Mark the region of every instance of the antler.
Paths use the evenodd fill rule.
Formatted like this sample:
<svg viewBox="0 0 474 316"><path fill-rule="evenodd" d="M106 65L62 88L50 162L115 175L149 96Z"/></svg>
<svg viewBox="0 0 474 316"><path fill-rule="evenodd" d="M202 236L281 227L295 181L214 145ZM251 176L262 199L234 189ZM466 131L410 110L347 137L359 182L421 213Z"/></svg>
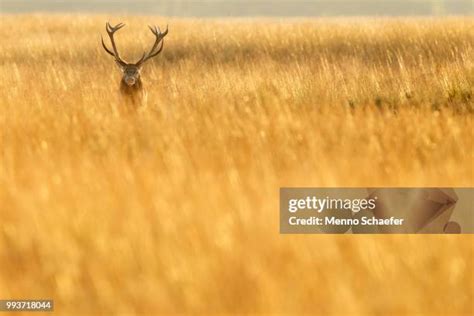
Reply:
<svg viewBox="0 0 474 316"><path fill-rule="evenodd" d="M115 43L114 36L115 32L116 32L125 26L125 24L121 23L120 23L114 27L111 26L109 22L107 22L106 25L106 30L110 38L110 40L112 44L113 52L109 50L105 44L102 36L101 35L102 43L103 47L106 51L108 53L114 57L117 63L118 63L122 66L126 66L127 64L126 62L122 60L119 54Z"/></svg>
<svg viewBox="0 0 474 316"><path fill-rule="evenodd" d="M151 31L155 36L156 37L155 42L153 46L149 52L144 54L140 60L135 65L140 66L147 61L152 58L160 54L163 49L164 45L164 38L168 33L168 25L164 33L162 33L159 27L154 26L154 27L149 26L149 27ZM156 49L161 42L161 46L157 51Z"/></svg>

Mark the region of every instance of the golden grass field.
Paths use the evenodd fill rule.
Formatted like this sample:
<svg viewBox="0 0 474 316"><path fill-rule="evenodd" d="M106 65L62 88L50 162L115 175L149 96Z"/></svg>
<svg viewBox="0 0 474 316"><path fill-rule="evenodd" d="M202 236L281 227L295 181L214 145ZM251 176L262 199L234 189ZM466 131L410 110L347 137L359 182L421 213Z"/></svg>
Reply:
<svg viewBox="0 0 474 316"><path fill-rule="evenodd" d="M277 314L312 315L473 315L473 236L379 236L279 235L279 187L289 186L474 186L474 134L474 18L417 19L203 20L137 17L34 15L0 16L0 298L54 298L57 315ZM143 79L149 93L147 105L134 109L118 95L120 72L99 44L107 20L129 24L116 35L123 57L134 60L154 41L147 24L171 25L163 53L144 67Z"/></svg>

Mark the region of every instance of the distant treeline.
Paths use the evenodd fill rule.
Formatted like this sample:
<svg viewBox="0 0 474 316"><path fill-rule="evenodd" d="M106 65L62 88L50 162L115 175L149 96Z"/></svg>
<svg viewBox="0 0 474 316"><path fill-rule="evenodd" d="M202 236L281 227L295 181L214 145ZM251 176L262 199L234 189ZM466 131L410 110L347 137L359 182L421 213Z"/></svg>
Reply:
<svg viewBox="0 0 474 316"><path fill-rule="evenodd" d="M125 0L91 0L87 1L65 0L61 1L55 0L0 0L0 11L5 12L36 12L40 11L71 12L83 11L90 12L111 12L156 14L174 16L363 16L367 15L396 16L408 15L412 16L427 15L474 15L474 0L336 0L257 0L253 1L243 0L155 0L139 0L135 1Z"/></svg>

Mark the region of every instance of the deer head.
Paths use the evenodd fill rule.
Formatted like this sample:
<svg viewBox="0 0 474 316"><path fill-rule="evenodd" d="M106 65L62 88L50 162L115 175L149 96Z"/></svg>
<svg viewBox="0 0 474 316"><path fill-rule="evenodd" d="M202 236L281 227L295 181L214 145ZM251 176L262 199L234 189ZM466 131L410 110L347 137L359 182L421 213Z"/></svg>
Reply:
<svg viewBox="0 0 474 316"><path fill-rule="evenodd" d="M151 49L147 54L146 51L137 63L128 63L121 58L114 39L114 34L119 30L125 26L125 24L121 23L113 27L107 21L106 30L110 38L112 46L112 52L105 44L102 37L102 45L107 53L114 57L116 64L119 66L123 73L122 84L132 87L141 83L140 74L141 69L145 62L161 53L164 46L164 38L168 33L168 26L165 32L161 32L160 28L155 26L153 27L149 26L150 30L155 36L155 42Z"/></svg>

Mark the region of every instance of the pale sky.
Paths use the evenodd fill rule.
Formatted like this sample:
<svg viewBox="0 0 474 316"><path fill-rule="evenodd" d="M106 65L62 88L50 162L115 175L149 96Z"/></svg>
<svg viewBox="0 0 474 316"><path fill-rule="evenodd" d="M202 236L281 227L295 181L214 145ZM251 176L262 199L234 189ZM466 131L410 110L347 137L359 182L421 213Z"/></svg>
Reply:
<svg viewBox="0 0 474 316"><path fill-rule="evenodd" d="M474 15L474 0L0 0L0 11L4 13L37 12L85 12L147 14L156 14L168 16L219 16L223 17L254 16L376 16L393 15L397 16L440 15Z"/></svg>

